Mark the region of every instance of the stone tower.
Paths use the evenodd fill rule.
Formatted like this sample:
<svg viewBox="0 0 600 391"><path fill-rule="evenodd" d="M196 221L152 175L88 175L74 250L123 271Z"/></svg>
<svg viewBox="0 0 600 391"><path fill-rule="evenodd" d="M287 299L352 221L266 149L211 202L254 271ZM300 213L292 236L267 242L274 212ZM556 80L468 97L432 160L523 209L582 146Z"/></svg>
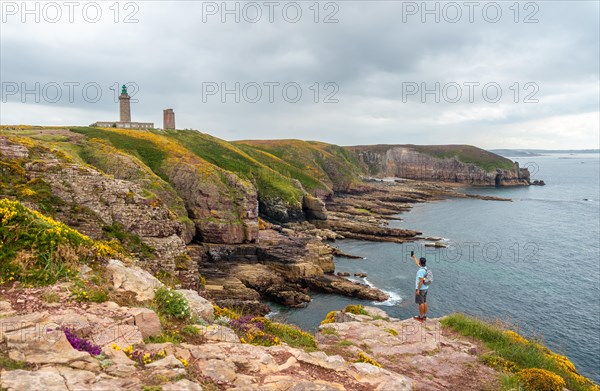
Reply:
<svg viewBox="0 0 600 391"><path fill-rule="evenodd" d="M173 109L165 109L163 112L163 127L165 130L168 129L175 129L175 115Z"/></svg>
<svg viewBox="0 0 600 391"><path fill-rule="evenodd" d="M119 97L120 107L120 122L131 122L130 98L129 94L128 96L126 85L122 85L122 91Z"/></svg>

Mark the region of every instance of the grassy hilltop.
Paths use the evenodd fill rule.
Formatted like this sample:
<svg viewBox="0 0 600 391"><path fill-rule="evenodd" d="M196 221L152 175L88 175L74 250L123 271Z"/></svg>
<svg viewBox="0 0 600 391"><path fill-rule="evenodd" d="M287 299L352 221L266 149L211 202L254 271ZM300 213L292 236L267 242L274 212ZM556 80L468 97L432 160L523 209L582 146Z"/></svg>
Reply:
<svg viewBox="0 0 600 391"><path fill-rule="evenodd" d="M148 197L159 199L169 207L187 227L191 224L185 205L186 197L180 188L184 185L175 183L181 173L174 173L174 167L183 162L191 165L215 188L213 193L238 199L244 191L231 184L231 178L226 178L225 172L236 174L243 186L256 188L261 216L276 221L302 219L303 197L308 194L322 198L351 189L361 184L361 176L378 174L377 167L372 167L360 160L357 153L367 151L382 154L393 146L383 145L344 147L316 141L288 140L246 140L230 142L193 130L128 130L112 128L75 127L69 129L25 126L2 126L0 133L17 141L60 152L60 158L67 162L89 165L105 173L127 180L134 178L140 182ZM474 164L486 171L512 168L513 164L510 160L475 147L463 145L435 146L403 145L415 151L439 159L455 158L461 162ZM242 219L243 210L234 208L223 212L218 216L204 216L215 220L232 221ZM37 201L50 207L56 201L42 183L35 185L38 198L45 193L47 197ZM18 176L18 169L14 167L13 174ZM7 192L6 183L0 190Z"/></svg>

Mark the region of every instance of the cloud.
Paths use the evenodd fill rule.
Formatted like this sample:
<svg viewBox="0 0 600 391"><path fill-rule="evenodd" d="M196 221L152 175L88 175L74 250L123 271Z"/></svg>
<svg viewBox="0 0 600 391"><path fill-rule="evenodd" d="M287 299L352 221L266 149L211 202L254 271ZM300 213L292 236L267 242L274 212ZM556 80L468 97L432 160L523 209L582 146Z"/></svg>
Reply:
<svg viewBox="0 0 600 391"><path fill-rule="evenodd" d="M440 23L435 23L433 14L410 14L405 7L416 5L420 9L422 2L388 2L384 1L320 2L318 15L308 2L281 2L273 11L273 23L269 22L268 9L260 2L251 3L261 8L262 16L255 24L243 20L256 16L248 2L227 2L227 9L240 8L240 23L234 22L235 14L207 13L222 2L144 2L120 3L117 16L109 3L99 3L103 15L97 23L88 23L76 10L73 24L63 18L59 23L34 22L31 17L23 24L18 13L0 25L0 75L4 94L7 83L25 83L30 90L38 81L41 90L50 83L79 82L73 101L66 100L67 88L63 88L63 99L55 103L43 95L38 104L31 95L6 95L0 111L1 124L27 123L55 125L88 124L98 120L111 120L119 117L114 88L128 81L139 87L132 110L133 119L162 125L162 109L174 108L178 127L199 129L227 139L274 138L318 139L343 145L373 143L469 143L484 147L583 148L598 144L599 77L598 4L594 2L535 2L537 9L519 4L519 14L509 7L514 3L497 2L503 14L496 24L486 21L482 11L487 6L493 16L493 3L479 3L470 24L465 6L457 24L446 20L454 16L450 3L427 2L427 7L440 9ZM95 103L84 98L82 88L87 83L98 83L103 97ZM285 20L283 8L293 11L299 6L303 14L295 24ZM202 94L214 82L220 89L215 95ZM493 102L492 87L501 89L501 100ZM261 99L251 104L257 85L261 87ZM300 101L290 103L298 86L302 94ZM461 99L453 101L456 84L460 87ZM478 83L470 100L468 83ZM408 95L407 87L418 85L418 92ZM128 15L139 20L135 23L122 23ZM327 16L338 19L338 23L322 23ZM522 23L527 16L538 19L538 23ZM524 103L528 96L539 103Z"/></svg>

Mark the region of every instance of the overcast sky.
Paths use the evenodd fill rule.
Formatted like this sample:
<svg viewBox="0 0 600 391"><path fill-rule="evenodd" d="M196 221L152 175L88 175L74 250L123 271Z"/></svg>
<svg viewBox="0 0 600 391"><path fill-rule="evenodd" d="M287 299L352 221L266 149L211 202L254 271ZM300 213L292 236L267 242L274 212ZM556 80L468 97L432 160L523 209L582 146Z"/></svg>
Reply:
<svg viewBox="0 0 600 391"><path fill-rule="evenodd" d="M162 109L174 108L177 127L197 129L228 140L286 138L321 140L342 145L387 143L444 144L465 143L487 148L598 148L600 130L599 33L599 2L587 1L487 2L428 2L426 11L422 2L370 1L226 2L227 11L222 2L162 1L109 2L78 2L73 6L60 2L29 2L29 14L20 2L2 1L0 72L2 84L0 124L79 125L119 119L114 87L127 82L137 103L132 103L132 121L162 123ZM103 96L95 98L98 87Z"/></svg>

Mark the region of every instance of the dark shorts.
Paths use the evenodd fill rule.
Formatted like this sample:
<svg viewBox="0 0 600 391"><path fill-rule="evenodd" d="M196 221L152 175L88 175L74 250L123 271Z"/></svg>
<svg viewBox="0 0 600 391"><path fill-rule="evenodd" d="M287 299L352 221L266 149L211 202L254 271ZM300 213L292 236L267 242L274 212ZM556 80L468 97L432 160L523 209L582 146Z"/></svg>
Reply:
<svg viewBox="0 0 600 391"><path fill-rule="evenodd" d="M420 305L421 304L426 303L427 301L426 299L428 290L421 290L419 295L415 295L415 303Z"/></svg>

